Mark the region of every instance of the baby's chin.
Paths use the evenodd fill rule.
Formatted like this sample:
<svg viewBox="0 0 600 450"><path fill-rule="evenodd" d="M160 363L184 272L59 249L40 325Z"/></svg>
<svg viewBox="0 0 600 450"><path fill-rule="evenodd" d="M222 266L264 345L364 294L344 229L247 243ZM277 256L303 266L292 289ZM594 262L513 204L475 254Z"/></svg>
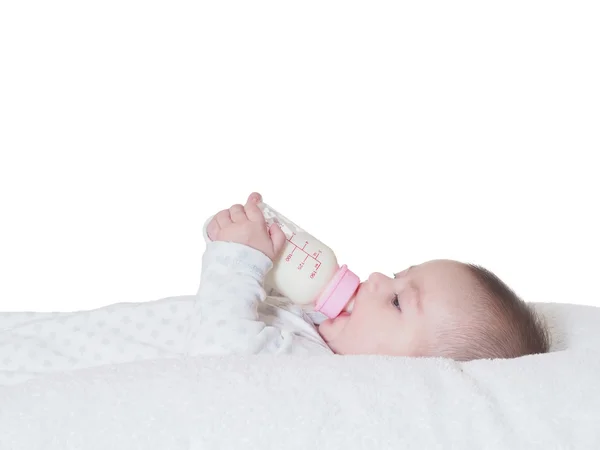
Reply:
<svg viewBox="0 0 600 450"><path fill-rule="evenodd" d="M350 314L343 311L340 315L333 319L328 319L323 322L319 325L318 330L320 334L323 338L327 344L331 346L339 336L344 329L348 323L350 319Z"/></svg>

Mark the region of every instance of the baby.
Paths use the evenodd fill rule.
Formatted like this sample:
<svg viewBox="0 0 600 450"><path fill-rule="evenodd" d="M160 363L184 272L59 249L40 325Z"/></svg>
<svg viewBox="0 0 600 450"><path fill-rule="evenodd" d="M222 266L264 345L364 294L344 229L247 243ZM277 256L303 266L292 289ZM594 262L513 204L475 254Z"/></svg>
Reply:
<svg viewBox="0 0 600 450"><path fill-rule="evenodd" d="M257 204L262 197L255 193L250 195L245 205L235 205L216 214L205 230L207 249L204 255L201 282L195 301L194 330L190 344L191 353L202 354L234 353L343 354L376 354L396 356L446 357L461 361L485 358L511 358L532 354L549 352L548 332L534 312L517 295L492 273L480 267L449 260L436 260L413 266L391 277L375 272L359 286L354 296L354 307L351 314L343 313L334 319L320 320L280 297L267 295L263 280L285 245L285 236L277 225L268 226Z"/></svg>

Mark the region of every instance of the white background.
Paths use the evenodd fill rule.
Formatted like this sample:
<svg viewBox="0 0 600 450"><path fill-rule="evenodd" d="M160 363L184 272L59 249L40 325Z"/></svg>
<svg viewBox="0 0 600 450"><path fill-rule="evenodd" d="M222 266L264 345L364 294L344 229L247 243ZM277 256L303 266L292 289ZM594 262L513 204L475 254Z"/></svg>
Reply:
<svg viewBox="0 0 600 450"><path fill-rule="evenodd" d="M498 274L526 300L600 305L598 215L600 127L600 16L594 2L515 1L495 2L274 2L74 1L31 2L23 0L0 2L0 310L68 311L93 308L122 301L144 301L196 292L204 244L200 231L207 216L243 200L253 190L260 191L269 203L332 247L343 262L364 278L372 271L390 273L432 258L450 258L482 264Z"/></svg>

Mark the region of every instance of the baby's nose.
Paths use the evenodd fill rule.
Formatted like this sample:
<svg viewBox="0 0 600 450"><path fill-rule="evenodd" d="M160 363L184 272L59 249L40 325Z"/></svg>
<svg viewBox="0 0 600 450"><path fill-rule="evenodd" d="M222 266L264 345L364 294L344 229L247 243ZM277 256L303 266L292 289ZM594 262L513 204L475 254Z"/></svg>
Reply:
<svg viewBox="0 0 600 450"><path fill-rule="evenodd" d="M373 287L376 287L387 280L389 280L389 278L383 274L378 272L376 272L371 274L368 278L369 283L373 285Z"/></svg>

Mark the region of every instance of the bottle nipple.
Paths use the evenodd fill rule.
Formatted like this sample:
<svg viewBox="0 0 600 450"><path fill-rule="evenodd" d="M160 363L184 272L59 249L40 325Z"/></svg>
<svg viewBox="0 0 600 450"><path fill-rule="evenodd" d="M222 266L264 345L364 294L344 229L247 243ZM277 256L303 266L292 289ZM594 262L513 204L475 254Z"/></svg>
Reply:
<svg viewBox="0 0 600 450"><path fill-rule="evenodd" d="M354 300L351 300L346 306L344 309L345 312L351 313L354 307Z"/></svg>

